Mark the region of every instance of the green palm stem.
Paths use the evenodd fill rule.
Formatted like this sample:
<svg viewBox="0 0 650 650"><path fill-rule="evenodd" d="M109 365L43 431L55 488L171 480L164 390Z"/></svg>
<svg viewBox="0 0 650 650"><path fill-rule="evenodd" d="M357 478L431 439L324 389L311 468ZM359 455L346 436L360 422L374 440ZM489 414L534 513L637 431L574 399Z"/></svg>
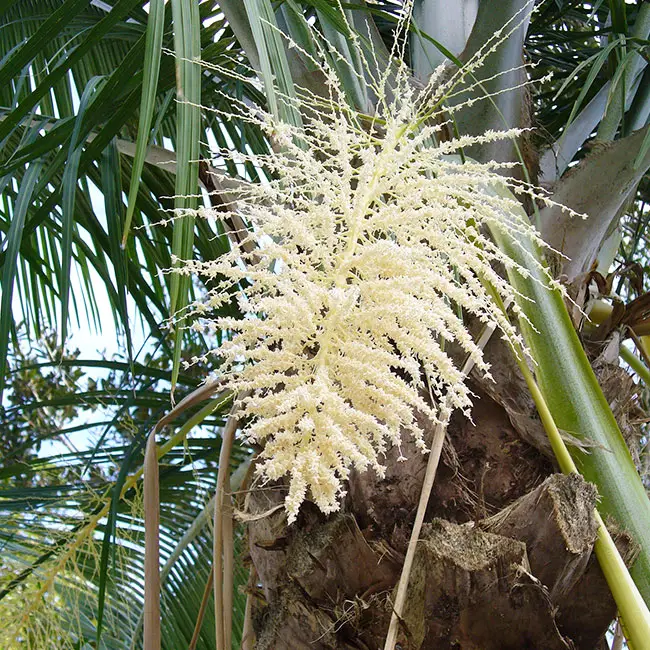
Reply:
<svg viewBox="0 0 650 650"><path fill-rule="evenodd" d="M650 647L650 613L597 509L594 514L597 522L597 537L594 547L599 563L615 601L622 619L626 636L634 649L639 650ZM559 431L547 404L520 350L516 350L517 361L531 393L560 469L566 474L579 473Z"/></svg>
<svg viewBox="0 0 650 650"><path fill-rule="evenodd" d="M517 361L528 384L562 471L569 473L577 471L586 479L597 486L601 501L596 516L599 528L595 551L618 607L631 643L637 650L650 647L650 614L646 606L650 599L650 502L626 444L591 367L570 319L560 292L549 287L549 279L535 261L540 259L539 252L530 240L513 240L494 229L492 234L499 247L530 274L525 276L512 268L508 272L510 282L519 293L518 304L524 314L519 323L527 346L535 365L536 381L526 363L522 351L515 351ZM629 573L603 523L600 512L613 518L640 546L639 556ZM576 448L568 450L559 434L559 428L593 443L588 453ZM509 193L502 186L494 190L502 196ZM497 304L503 304L496 295Z"/></svg>
<svg viewBox="0 0 650 650"><path fill-rule="evenodd" d="M612 517L620 528L629 533L639 547L639 555L630 572L646 603L650 603L650 501L626 443L591 366L572 323L560 292L550 287L548 276L538 263L541 257L532 241L520 237L516 242L494 229L492 234L499 247L527 272L526 277L513 268L508 271L510 282L520 295L517 300L524 317L520 319L520 327L527 347L535 365L536 382L557 427L589 443L588 452L576 446L570 449L571 456L581 475L597 486L600 498L599 510L604 517ZM514 201L512 194L503 187L492 186L493 191ZM522 208L521 216L527 218Z"/></svg>
<svg viewBox="0 0 650 650"><path fill-rule="evenodd" d="M650 647L650 612L637 586L631 576L599 512L595 508L594 515L597 525L597 535L594 548L599 563L618 608L623 624L624 631L631 647L637 650L643 650ZM561 471L566 474L580 473L561 435L555 420L541 390L526 362L526 355L522 349L513 344L513 352L517 363L529 389ZM496 290L484 281L495 302L504 313L508 311Z"/></svg>
<svg viewBox="0 0 650 650"><path fill-rule="evenodd" d="M620 351L620 356L632 369L644 383L650 389L650 369L628 348L624 346L621 346Z"/></svg>

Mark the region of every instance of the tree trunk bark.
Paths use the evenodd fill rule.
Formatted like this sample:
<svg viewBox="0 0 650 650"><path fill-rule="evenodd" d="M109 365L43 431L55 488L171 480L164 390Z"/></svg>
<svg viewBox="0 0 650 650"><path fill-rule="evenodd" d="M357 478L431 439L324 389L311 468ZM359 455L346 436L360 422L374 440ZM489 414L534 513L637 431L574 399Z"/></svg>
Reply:
<svg viewBox="0 0 650 650"><path fill-rule="evenodd" d="M471 378L475 399L472 422L458 414L452 418L413 571L397 646L403 650L564 648L597 649L617 609L592 551L597 529L593 515L597 496L595 488L580 477L555 474L546 439L525 386L501 341L493 340L486 351L496 383ZM353 474L341 512L327 519L312 504L304 503L297 523L289 527L281 509L248 524L250 557L260 579L253 605L257 650L382 649L391 613L391 604L414 518L427 459L406 439L401 451L409 460L397 463L397 450L387 453L385 479L380 479L371 472ZM255 491L250 498L250 515L263 515L282 502L287 491L281 484ZM621 404L621 381L609 381L613 400ZM630 560L634 554L628 540L622 536L618 542Z"/></svg>

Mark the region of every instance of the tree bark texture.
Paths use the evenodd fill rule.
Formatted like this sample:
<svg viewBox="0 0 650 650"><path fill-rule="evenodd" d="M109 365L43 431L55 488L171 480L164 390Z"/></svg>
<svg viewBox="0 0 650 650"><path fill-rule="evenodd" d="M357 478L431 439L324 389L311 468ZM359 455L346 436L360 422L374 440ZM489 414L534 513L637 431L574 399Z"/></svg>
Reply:
<svg viewBox="0 0 650 650"><path fill-rule="evenodd" d="M527 391L499 341L494 341L486 351L493 364L494 383L473 378L472 388L476 396L472 422L459 415L452 418L411 577L406 608L401 623L398 647L404 650L450 649L495 650L530 648L591 650L598 647L617 610L592 550L597 531L593 513L597 498L596 488L577 475L556 475L545 438ZM287 490L281 485L253 491L249 503L249 515L264 515L248 524L250 558L260 579L254 597L256 648L262 650L382 649L391 613L391 605L414 518L427 459L406 439L401 451L409 460L397 463L398 450L388 452L386 478L380 479L371 472L353 474L341 512L328 518L306 502L296 524L288 527L282 510L272 510L282 502ZM609 381L612 400L622 401L621 381ZM630 561L634 550L624 534L617 540Z"/></svg>

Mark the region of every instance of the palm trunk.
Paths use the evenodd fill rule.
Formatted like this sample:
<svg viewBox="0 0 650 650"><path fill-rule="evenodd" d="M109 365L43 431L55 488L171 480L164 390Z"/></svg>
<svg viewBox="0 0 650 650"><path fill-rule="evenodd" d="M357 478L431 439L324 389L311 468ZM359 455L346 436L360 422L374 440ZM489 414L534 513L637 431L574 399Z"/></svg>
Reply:
<svg viewBox="0 0 650 650"><path fill-rule="evenodd" d="M400 648L418 649L597 648L616 613L616 607L592 550L597 531L593 514L597 496L595 488L576 475L556 475L546 439L523 382L502 343L494 340L487 349L496 383L487 385L474 378L475 403L472 423L462 416L452 418L415 563L399 637ZM254 618L258 649L382 648L391 613L391 604L406 549L424 475L427 458L408 445L402 451L409 460L399 463L396 449L388 453L386 478L378 479L373 473L353 474L342 512L328 519L306 503L296 524L287 527L281 511L248 524L250 558L259 576L260 588L254 599ZM267 512L285 498L283 485L256 491L251 500L251 514ZM630 378L618 368L603 366L614 398L621 404L621 385L633 391ZM628 539L620 536L618 543L628 558L635 553Z"/></svg>

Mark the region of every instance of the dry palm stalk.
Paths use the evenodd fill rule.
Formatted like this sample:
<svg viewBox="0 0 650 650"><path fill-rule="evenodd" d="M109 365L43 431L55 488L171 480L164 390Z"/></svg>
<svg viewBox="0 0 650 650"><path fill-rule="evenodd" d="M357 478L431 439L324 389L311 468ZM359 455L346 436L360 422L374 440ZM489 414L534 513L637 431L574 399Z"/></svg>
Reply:
<svg viewBox="0 0 650 650"><path fill-rule="evenodd" d="M230 458L235 432L238 426L238 419L231 413L223 431L222 444L220 453L215 502L213 560L215 611L215 625L217 650L224 650L230 646L232 607L232 556L233 552L232 541L232 508L228 508L229 523L224 531L224 503L226 487L229 483L229 472Z"/></svg>
<svg viewBox="0 0 650 650"><path fill-rule="evenodd" d="M144 515L145 537L145 573L144 596L144 650L160 650L161 644L160 611L159 535L159 482L158 463L155 438L153 431L149 436L146 447L144 466Z"/></svg>
<svg viewBox="0 0 650 650"><path fill-rule="evenodd" d="M188 647L188 650L195 650L199 637L209 597L212 590L214 577L214 572L211 570L208 576L204 590L204 591L192 638Z"/></svg>
<svg viewBox="0 0 650 650"><path fill-rule="evenodd" d="M384 650L394 650L397 639L399 625L405 605L411 570L425 515L435 478L447 427L447 422L440 422L435 428L424 480L415 520L410 538L404 563L398 586L388 631L385 642ZM477 347L481 350L485 348L496 328L489 326L484 329L477 343ZM463 376L467 376L474 366L474 360L470 357L463 366L462 371Z"/></svg>

